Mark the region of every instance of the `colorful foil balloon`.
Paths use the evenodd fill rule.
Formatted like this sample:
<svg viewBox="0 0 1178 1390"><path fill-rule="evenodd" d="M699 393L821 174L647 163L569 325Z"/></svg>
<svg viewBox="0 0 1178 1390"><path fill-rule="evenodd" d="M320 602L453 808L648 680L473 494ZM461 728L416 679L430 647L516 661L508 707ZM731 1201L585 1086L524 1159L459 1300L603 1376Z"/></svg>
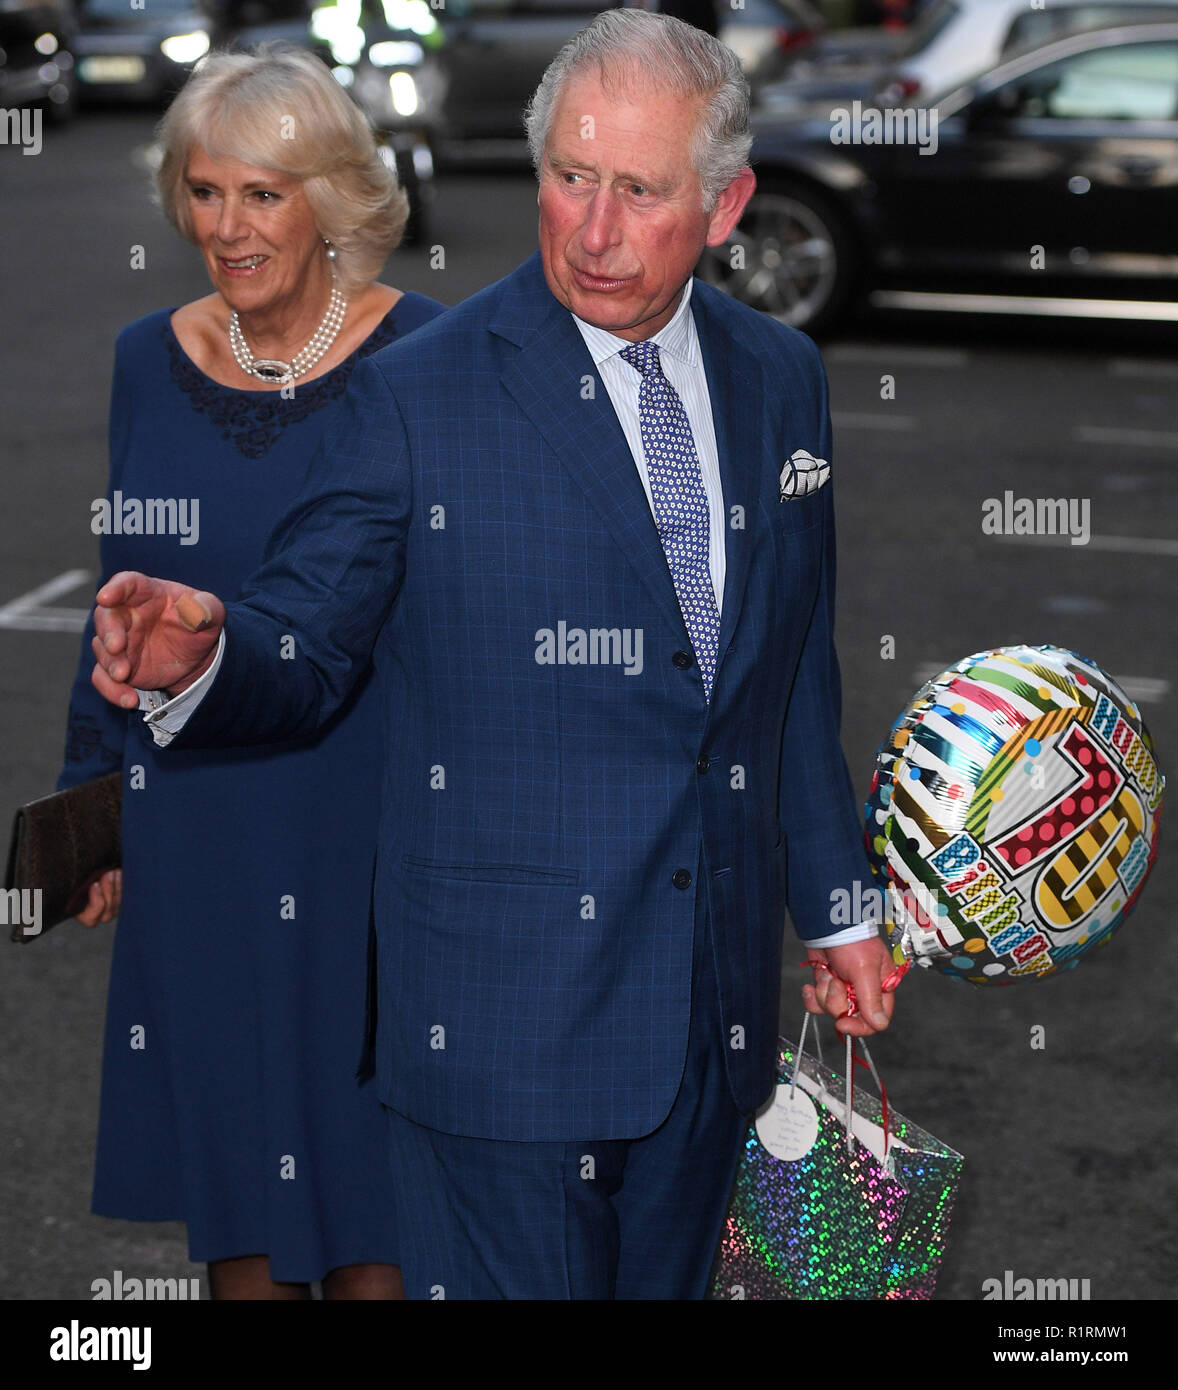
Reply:
<svg viewBox="0 0 1178 1390"><path fill-rule="evenodd" d="M1011 646L966 657L922 687L897 721L880 750L865 807L867 848L878 886L886 895L885 919L897 964L909 959L978 985L1008 984L1073 968L1087 951L1106 941L1134 907L1156 856L1164 780L1138 709L1097 664L1055 646Z"/></svg>

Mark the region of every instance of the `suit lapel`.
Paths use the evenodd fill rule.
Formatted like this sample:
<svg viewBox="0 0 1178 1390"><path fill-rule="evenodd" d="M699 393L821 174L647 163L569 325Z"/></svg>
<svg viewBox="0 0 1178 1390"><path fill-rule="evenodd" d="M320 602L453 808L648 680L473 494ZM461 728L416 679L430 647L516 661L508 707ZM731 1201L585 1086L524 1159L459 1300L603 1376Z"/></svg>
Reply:
<svg viewBox="0 0 1178 1390"><path fill-rule="evenodd" d="M721 321L711 301L716 292L697 280L693 287L691 305L704 362L713 417L724 498L726 574L718 646L717 673L734 634L741 612L748 580L750 561L760 524L766 477L762 369L757 359ZM732 527L733 506L743 509L743 526Z"/></svg>
<svg viewBox="0 0 1178 1390"><path fill-rule="evenodd" d="M561 462L602 518L628 561L642 579L658 609L686 644L687 635L657 529L633 458L608 393L570 313L549 293L537 254L515 274L490 330L520 348L501 374L502 383L554 451ZM585 377L593 381L592 397L585 399Z"/></svg>
<svg viewBox="0 0 1178 1390"><path fill-rule="evenodd" d="M512 276L490 330L519 348L502 373L502 383L533 423L602 518L662 614L686 643L687 633L658 533L635 463L608 394L572 317L548 290L538 253ZM692 305L708 383L724 494L726 575L718 647L717 669L730 645L742 610L767 482L777 485L765 466L763 428L763 373L758 360L724 324L712 301L717 292L697 281L692 288ZM743 527L730 525L734 505L743 508ZM584 378L593 381L593 397L585 399Z"/></svg>

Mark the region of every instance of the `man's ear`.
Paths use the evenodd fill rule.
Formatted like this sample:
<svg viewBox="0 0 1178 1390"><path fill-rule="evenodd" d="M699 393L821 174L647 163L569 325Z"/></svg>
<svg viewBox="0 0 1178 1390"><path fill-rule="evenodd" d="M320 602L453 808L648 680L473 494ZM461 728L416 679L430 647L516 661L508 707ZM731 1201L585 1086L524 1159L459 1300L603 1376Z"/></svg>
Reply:
<svg viewBox="0 0 1178 1390"><path fill-rule="evenodd" d="M746 167L734 178L720 194L711 213L705 245L716 246L726 241L739 221L756 187L756 178L751 168Z"/></svg>

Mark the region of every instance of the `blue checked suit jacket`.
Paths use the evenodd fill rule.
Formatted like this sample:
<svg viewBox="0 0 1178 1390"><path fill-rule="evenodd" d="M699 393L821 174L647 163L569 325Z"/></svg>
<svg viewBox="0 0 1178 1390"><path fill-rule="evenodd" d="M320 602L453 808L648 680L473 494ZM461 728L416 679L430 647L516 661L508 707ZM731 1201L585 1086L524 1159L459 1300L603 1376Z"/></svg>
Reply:
<svg viewBox="0 0 1178 1390"><path fill-rule="evenodd" d="M686 1054L695 895L708 895L733 1095L746 1111L758 1106L772 1087L785 906L803 938L829 933L831 893L869 880L855 800L838 739L840 683L832 639L835 549L831 485L795 501L779 501L779 471L795 448L831 459L825 374L811 340L697 282L691 297L713 405L725 504L727 568L714 695L709 706L690 645L646 495L610 400L571 316L550 293L537 255L508 277L356 367L338 430L325 441L306 492L274 533L267 560L229 611L223 669L176 744L254 743L309 733L332 716L371 657L385 693L384 792L374 896L379 965L378 1079L385 1102L418 1122L452 1133L522 1141L636 1137L656 1129L674 1101ZM539 632L580 629L642 630L642 672L614 662L547 664L537 660Z"/></svg>

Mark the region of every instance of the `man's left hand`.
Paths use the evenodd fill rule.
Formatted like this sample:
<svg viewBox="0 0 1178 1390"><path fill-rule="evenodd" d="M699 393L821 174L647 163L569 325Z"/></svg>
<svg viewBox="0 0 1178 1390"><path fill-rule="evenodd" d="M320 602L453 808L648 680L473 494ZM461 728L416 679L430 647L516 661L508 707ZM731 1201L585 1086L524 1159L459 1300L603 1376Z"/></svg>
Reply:
<svg viewBox="0 0 1178 1390"><path fill-rule="evenodd" d="M829 968L814 971L814 983L803 986L803 998L808 1012L830 1014L836 1018L838 1032L855 1036L867 1036L888 1028L894 1009L894 992L881 990L883 982L896 971L890 950L881 937L875 937L864 941L820 950L811 948L807 952L809 960L820 962ZM846 1016L850 1001L847 990L848 983L853 988L857 1011L853 1016Z"/></svg>

